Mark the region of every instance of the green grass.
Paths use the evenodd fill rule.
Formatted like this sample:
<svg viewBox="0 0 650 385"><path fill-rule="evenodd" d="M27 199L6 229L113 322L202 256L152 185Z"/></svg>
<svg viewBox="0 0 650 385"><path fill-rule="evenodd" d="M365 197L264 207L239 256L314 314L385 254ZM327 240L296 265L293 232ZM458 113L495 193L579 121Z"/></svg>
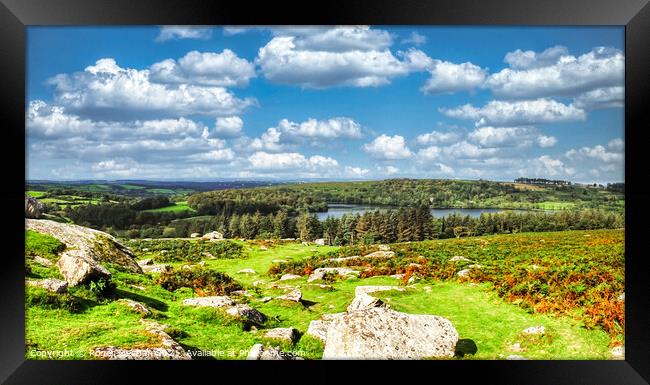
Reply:
<svg viewBox="0 0 650 385"><path fill-rule="evenodd" d="M205 268L226 273L236 280L252 294L251 299L241 299L270 317L267 323L257 331L248 329L219 309L193 308L182 305L182 300L197 295L186 287L171 293L155 283L155 278L112 270L113 280L117 285L117 297L130 298L146 304L155 313L150 317L175 329L174 337L187 351L210 351L218 359L244 359L254 343L271 343L287 351L297 352L309 359L320 359L324 347L321 342L303 335L295 345L268 341L263 336L264 330L273 327L295 327L301 334L305 333L311 320L319 319L322 314L344 311L354 296L355 287L359 285L400 285L399 280L386 276L334 281L331 291L306 284L306 277L278 283L301 289L306 306L275 300L263 303L260 298L284 294L284 289L271 287L277 278L266 274L276 258L296 262L312 256L325 254L339 248L288 243L272 245L265 250L256 242L244 242L246 258L205 259ZM608 359L610 338L601 328L587 329L570 317L533 314L500 298L489 283L474 284L454 280L444 281L430 279L420 281L403 293L387 292L375 294L396 310L419 314L434 314L450 319L458 331L461 339L471 339L478 347L477 354L466 359L500 359L511 354L518 354L531 359ZM156 341L146 334L136 315L120 303L113 301L96 302L88 299L82 301L81 310L76 312L36 305L28 306L26 315L27 359L39 358L29 350L69 350L73 356L56 358L89 358L87 352L94 347L107 346L131 347L156 345ZM538 324L547 327L547 337L537 340L523 337L521 330ZM518 353L509 351L507 347L518 341L526 351ZM237 271L251 267L256 274L241 274ZM188 262L176 262L169 264L178 269ZM143 258L152 254L138 251L138 257ZM72 290L72 296L82 296L83 292ZM28 295L35 295L30 287Z"/></svg>
<svg viewBox="0 0 650 385"><path fill-rule="evenodd" d="M44 196L48 194L46 191L27 191L26 194L34 198L39 198Z"/></svg>
<svg viewBox="0 0 650 385"><path fill-rule="evenodd" d="M65 245L53 237L31 230L27 230L25 234L25 255L37 255L46 258L55 258L57 254L65 249Z"/></svg>
<svg viewBox="0 0 650 385"><path fill-rule="evenodd" d="M181 212L185 211L196 212L196 210L188 206L188 202L186 201L182 201L184 202L177 202L173 205L160 208L145 210L142 211L151 212Z"/></svg>

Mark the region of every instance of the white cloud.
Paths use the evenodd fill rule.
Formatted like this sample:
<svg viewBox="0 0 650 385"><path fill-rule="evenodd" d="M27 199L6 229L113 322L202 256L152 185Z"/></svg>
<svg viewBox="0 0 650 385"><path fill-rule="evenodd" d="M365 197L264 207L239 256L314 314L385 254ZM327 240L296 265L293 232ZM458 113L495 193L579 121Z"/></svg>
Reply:
<svg viewBox="0 0 650 385"><path fill-rule="evenodd" d="M536 144L542 147L552 147L557 141L556 137L542 135L533 127L498 127L487 126L477 128L468 135L468 140L483 147L527 147L531 145Z"/></svg>
<svg viewBox="0 0 650 385"><path fill-rule="evenodd" d="M402 40L403 45L404 44L412 44L416 46L418 46L426 43L427 39L427 37L418 33L419 32L413 31L407 38Z"/></svg>
<svg viewBox="0 0 650 385"><path fill-rule="evenodd" d="M618 152L623 152L624 150L624 141L620 138L615 138L608 142L608 147L611 151Z"/></svg>
<svg viewBox="0 0 650 385"><path fill-rule="evenodd" d="M346 166L344 170L347 175L351 177L363 177L368 175L370 171L370 170L364 168L356 167Z"/></svg>
<svg viewBox="0 0 650 385"><path fill-rule="evenodd" d="M162 42L171 40L186 39L195 39L206 40L211 38L212 34L212 30L210 27L194 26L162 26L158 35L155 41Z"/></svg>
<svg viewBox="0 0 650 385"><path fill-rule="evenodd" d="M541 98L543 99L519 101L491 101L483 107L478 108L468 104L455 108L441 108L440 112L450 117L468 120L475 120L478 126L493 124L506 125L526 125L540 123L553 123L577 121L585 120L586 116L585 111L573 105L566 105L551 99Z"/></svg>
<svg viewBox="0 0 650 385"><path fill-rule="evenodd" d="M362 128L360 124L349 118L343 117L337 117L324 120L319 120L311 118L305 121L298 123L283 119L279 121L277 126L268 128L259 138L256 138L250 143L251 149L273 151L283 151L289 146L299 144L303 144L315 146L322 146L332 140L345 139L357 139L363 136ZM244 143L245 147L249 143Z"/></svg>
<svg viewBox="0 0 650 385"><path fill-rule="evenodd" d="M620 86L616 86L614 87L610 87L600 88L580 94L575 98L574 105L580 108L590 110L604 108L620 108L624 106L624 87Z"/></svg>
<svg viewBox="0 0 650 385"><path fill-rule="evenodd" d="M308 158L299 153L278 153L256 152L248 158L252 167L258 170L292 170L305 168L310 169L320 168L325 169L338 166L338 162L333 158L316 155Z"/></svg>
<svg viewBox="0 0 650 385"><path fill-rule="evenodd" d="M260 49L256 60L264 77L274 83L296 85L306 88L323 88L337 86L370 87L389 84L392 78L405 75L413 71L422 71L430 60L423 52L413 49L401 54L403 61L396 58L388 48L392 43L392 38L387 32L370 28L366 26L343 26L332 28L277 28L272 31L276 36L270 42Z"/></svg>
<svg viewBox="0 0 650 385"><path fill-rule="evenodd" d="M561 160L553 158L547 155L543 155L539 157L532 159L527 162L526 168L520 170L520 174L525 175L529 175L529 177L549 177L570 176L575 174L575 169L566 165Z"/></svg>
<svg viewBox="0 0 650 385"><path fill-rule="evenodd" d="M525 51L518 49L513 52L508 52L504 58L504 62L508 63L512 69L523 70L548 66L555 64L563 56L568 56L569 52L567 48L563 46L555 46L547 49L542 52L537 52L529 50Z"/></svg>
<svg viewBox="0 0 650 385"><path fill-rule="evenodd" d="M573 97L599 88L610 87L622 87L624 77L624 57L623 52L617 49L605 47L596 47L589 52L577 57L568 54L563 47L554 47L540 54L528 52L515 51L506 55L506 61L515 66L491 75L484 84L491 90L495 96L505 98L519 98L528 99L553 96Z"/></svg>
<svg viewBox="0 0 650 385"><path fill-rule="evenodd" d="M183 84L175 86L150 82L148 70L138 70L119 67L113 58L97 60L96 65L87 67L84 71L71 74L60 74L50 79L48 83L54 86L54 97L56 104L64 107L68 111L84 117L91 117L97 120L128 120L139 118L182 116L198 114L203 115L231 115L239 113L249 106L257 104L253 98L239 99L224 87L207 87Z"/></svg>
<svg viewBox="0 0 650 385"><path fill-rule="evenodd" d="M622 145L616 140L609 142L609 152L603 145L597 145L593 147L583 147L579 149L572 149L566 152L565 156L572 160L580 160L586 158L596 159L605 162L620 162L624 159L624 155L622 151Z"/></svg>
<svg viewBox="0 0 650 385"><path fill-rule="evenodd" d="M417 136L416 141L417 144L423 146L431 145L450 144L460 140L461 138L461 134L456 132L449 132L433 131L428 133L422 134Z"/></svg>
<svg viewBox="0 0 650 385"><path fill-rule="evenodd" d="M230 148L224 148L226 149L221 149L209 151L204 153L190 155L188 158L189 161L208 162L213 162L217 163L228 162L235 160L235 154Z"/></svg>
<svg viewBox="0 0 650 385"><path fill-rule="evenodd" d="M254 64L237 56L232 50L226 49L220 53L191 51L177 61L173 59L167 59L154 64L150 68L150 81L159 83L180 84L190 84L225 87L240 86L246 86L251 78L255 76L255 69Z"/></svg>
<svg viewBox="0 0 650 385"><path fill-rule="evenodd" d="M389 136L382 134L374 139L372 142L363 145L362 149L374 158L382 160L392 160L405 159L411 157L412 153L406 144L404 137L399 135Z"/></svg>
<svg viewBox="0 0 650 385"><path fill-rule="evenodd" d="M425 94L434 94L451 93L461 91L471 90L482 85L486 78L487 72L478 66L468 62L457 64L445 61L433 60L429 70L431 76L420 89Z"/></svg>
<svg viewBox="0 0 650 385"><path fill-rule="evenodd" d="M242 135L243 121L240 117L236 116L230 116L228 117L220 117L216 119L215 127L213 131L214 136L226 138L231 137L237 137Z"/></svg>

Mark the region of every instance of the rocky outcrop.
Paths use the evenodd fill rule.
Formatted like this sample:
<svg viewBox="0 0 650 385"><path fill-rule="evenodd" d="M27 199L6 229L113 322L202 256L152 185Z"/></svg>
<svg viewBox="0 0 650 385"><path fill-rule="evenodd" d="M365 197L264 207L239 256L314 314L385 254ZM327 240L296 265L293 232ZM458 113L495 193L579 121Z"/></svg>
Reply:
<svg viewBox="0 0 650 385"><path fill-rule="evenodd" d="M160 339L161 346L157 347L128 349L113 347L112 346L96 348L90 351L91 356L101 359L114 360L191 360L191 356L175 341L164 331L165 326L152 321L147 321L143 320L141 321L145 326L146 332L155 336Z"/></svg>
<svg viewBox="0 0 650 385"><path fill-rule="evenodd" d="M291 328L277 328L271 329L266 332L264 336L265 338L285 340L291 342L295 341L298 336L297 329L289 327Z"/></svg>
<svg viewBox="0 0 650 385"><path fill-rule="evenodd" d="M235 302L230 298L226 296L213 296L209 297L203 297L189 298L182 301L183 305L191 306L206 307L225 307L234 306Z"/></svg>
<svg viewBox="0 0 650 385"><path fill-rule="evenodd" d="M35 219L41 218L43 216L44 206L41 202L34 198L27 195L25 195L25 217Z"/></svg>
<svg viewBox="0 0 650 385"><path fill-rule="evenodd" d="M53 266L53 264L50 260L37 255L33 257L34 261L35 262L45 267L49 267Z"/></svg>
<svg viewBox="0 0 650 385"><path fill-rule="evenodd" d="M77 255L81 255L100 263L110 263L116 266L116 268L135 273L141 273L143 269L136 263L134 254L125 246L120 243L112 236L104 232L77 225L57 222L49 220L29 219L25 219L25 228L52 236L66 245L66 250L74 250L78 252Z"/></svg>
<svg viewBox="0 0 650 385"><path fill-rule="evenodd" d="M327 337L327 330L332 321L318 320L312 320L309 325L306 334L323 342L325 342Z"/></svg>
<svg viewBox="0 0 650 385"><path fill-rule="evenodd" d="M398 312L380 307L350 312L334 319L327 329L326 344L322 359L412 359L435 358L449 358L454 356L456 344L458 340L458 333L449 320L442 317L431 315L415 315Z"/></svg>
<svg viewBox="0 0 650 385"><path fill-rule="evenodd" d="M57 264L58 269L70 286L74 286L96 280L103 279L109 280L111 278L111 274L108 270L93 259L89 257L80 250L68 250L63 252Z"/></svg>
<svg viewBox="0 0 650 385"><path fill-rule="evenodd" d="M290 353L283 352L279 348L273 347L266 347L261 344L255 344L251 349L247 357L247 360L303 360L303 358L294 355Z"/></svg>
<svg viewBox="0 0 650 385"><path fill-rule="evenodd" d="M310 282L324 278L325 274L329 273L333 273L343 277L358 276L360 272L349 268L337 267L332 267L330 268L319 268L315 269L309 277L307 282Z"/></svg>
<svg viewBox="0 0 650 385"><path fill-rule="evenodd" d="M254 324L261 325L266 321L267 317L262 313L256 309L248 305L244 304L238 304L234 306L227 309L226 313L230 315L240 319Z"/></svg>
<svg viewBox="0 0 650 385"><path fill-rule="evenodd" d="M67 292L68 284L67 282L58 279L48 278L49 279L35 280L27 280L26 283L27 285L36 287L40 287L52 292L60 294Z"/></svg>

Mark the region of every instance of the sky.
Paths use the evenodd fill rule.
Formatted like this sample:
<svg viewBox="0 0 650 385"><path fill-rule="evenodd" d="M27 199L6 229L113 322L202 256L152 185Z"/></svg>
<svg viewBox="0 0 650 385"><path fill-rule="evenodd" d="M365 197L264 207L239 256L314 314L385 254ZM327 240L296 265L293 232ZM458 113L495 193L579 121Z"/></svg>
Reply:
<svg viewBox="0 0 650 385"><path fill-rule="evenodd" d="M63 180L98 179L201 180L244 179L275 180L356 180L398 178L484 179L506 181L521 177L559 179L582 183L624 182L624 27L506 27L364 26L247 26L29 27L27 32L26 179Z"/></svg>

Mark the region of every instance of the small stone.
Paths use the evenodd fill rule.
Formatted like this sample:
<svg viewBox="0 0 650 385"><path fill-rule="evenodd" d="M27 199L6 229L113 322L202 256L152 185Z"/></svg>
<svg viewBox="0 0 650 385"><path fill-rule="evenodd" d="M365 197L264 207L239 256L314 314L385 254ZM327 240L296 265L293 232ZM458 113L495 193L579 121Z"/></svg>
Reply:
<svg viewBox="0 0 650 385"><path fill-rule="evenodd" d="M227 309L226 312L228 314L245 320L259 325L263 324L267 318L264 314L253 308L248 305L243 304L239 304L234 306Z"/></svg>
<svg viewBox="0 0 650 385"><path fill-rule="evenodd" d="M144 259L137 262L140 266L147 265L153 265L153 260L149 258L148 259Z"/></svg>
<svg viewBox="0 0 650 385"><path fill-rule="evenodd" d="M264 246L260 246L260 250L263 251L269 250L268 249L268 247Z"/></svg>
<svg viewBox="0 0 650 385"><path fill-rule="evenodd" d="M460 277L467 277L469 275L470 271L470 269L464 269L460 271L456 274Z"/></svg>
<svg viewBox="0 0 650 385"><path fill-rule="evenodd" d="M394 275L390 275L389 277L397 279L401 279L400 280L404 278L405 274L392 274Z"/></svg>
<svg viewBox="0 0 650 385"><path fill-rule="evenodd" d="M125 304L127 306L137 313L139 313L145 316L148 316L152 314L150 310L143 304L129 299L120 299L118 302Z"/></svg>
<svg viewBox="0 0 650 385"><path fill-rule="evenodd" d="M287 341L292 342L297 338L297 330L291 327L289 328L276 328L268 330L263 337L274 339L279 339Z"/></svg>
<svg viewBox="0 0 650 385"><path fill-rule="evenodd" d="M66 281L50 278L46 279L38 280L26 280L27 285L31 286L40 287L49 291L59 294L67 292L68 287L68 283Z"/></svg>
<svg viewBox="0 0 650 385"><path fill-rule="evenodd" d="M273 297L267 296L268 297L264 297L259 300L264 303L271 301L273 298Z"/></svg>
<svg viewBox="0 0 650 385"><path fill-rule="evenodd" d="M450 262L454 262L463 261L471 262L471 260L463 256L453 256L450 260Z"/></svg>
<svg viewBox="0 0 650 385"><path fill-rule="evenodd" d="M545 327L543 326L531 326L533 327L529 327L523 330L523 333L529 335L544 335L545 333Z"/></svg>
<svg viewBox="0 0 650 385"><path fill-rule="evenodd" d="M236 304L230 297L224 296L211 296L209 297L200 297L190 298L183 300L182 304L188 306L207 307L223 307L232 306Z"/></svg>
<svg viewBox="0 0 650 385"><path fill-rule="evenodd" d="M618 296L618 300L623 301L625 301L625 294L624 292Z"/></svg>
<svg viewBox="0 0 650 385"><path fill-rule="evenodd" d="M280 279L280 281L292 280L302 278L301 276L293 274L284 274Z"/></svg>
<svg viewBox="0 0 650 385"><path fill-rule="evenodd" d="M236 273L241 274L256 274L256 271L250 268L247 268L245 269L240 270Z"/></svg>
<svg viewBox="0 0 650 385"><path fill-rule="evenodd" d="M612 356L616 359L624 359L625 353L625 351L624 346L615 346L611 351Z"/></svg>
<svg viewBox="0 0 650 385"><path fill-rule="evenodd" d="M171 270L171 266L164 264L154 264L152 265L142 265L141 267L144 273L163 273L167 272Z"/></svg>
<svg viewBox="0 0 650 385"><path fill-rule="evenodd" d="M302 294L300 290L298 289L294 289L294 290L287 294L277 297L275 298L299 303L301 302Z"/></svg>
<svg viewBox="0 0 650 385"><path fill-rule="evenodd" d="M377 246L380 251L388 251L390 250L390 246L382 244L381 244Z"/></svg>
<svg viewBox="0 0 650 385"><path fill-rule="evenodd" d="M39 264L46 267L50 267L53 266L53 262L52 262L48 259L38 256L34 256L34 261Z"/></svg>
<svg viewBox="0 0 650 385"><path fill-rule="evenodd" d="M252 283L252 285L255 287L257 287L265 283L265 281L261 280L257 280Z"/></svg>
<svg viewBox="0 0 650 385"><path fill-rule="evenodd" d="M524 357L519 355L510 355L506 357L506 360L528 360Z"/></svg>

